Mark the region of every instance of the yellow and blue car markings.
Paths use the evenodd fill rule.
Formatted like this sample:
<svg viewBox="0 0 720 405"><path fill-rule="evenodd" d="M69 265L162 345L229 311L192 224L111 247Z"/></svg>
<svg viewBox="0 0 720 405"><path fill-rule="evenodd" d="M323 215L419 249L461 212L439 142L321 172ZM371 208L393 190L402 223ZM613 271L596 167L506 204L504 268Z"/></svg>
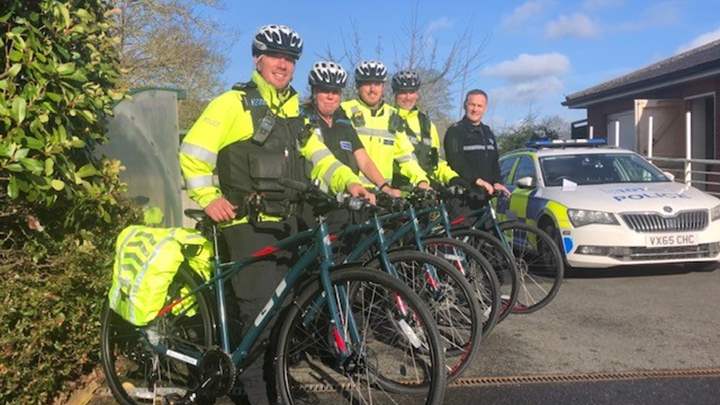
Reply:
<svg viewBox="0 0 720 405"><path fill-rule="evenodd" d="M519 188L510 182L505 185L512 193L511 198L500 198L496 200L496 206L497 216L500 221L516 220L537 226L543 216L549 217L560 234L563 249L566 254L571 253L575 247L574 240L572 236L572 227L567 213L568 207L556 201L537 196L538 188L528 190ZM532 151L520 153L515 153L509 156L529 156L537 163L537 157ZM513 180L519 159L517 159L506 178Z"/></svg>

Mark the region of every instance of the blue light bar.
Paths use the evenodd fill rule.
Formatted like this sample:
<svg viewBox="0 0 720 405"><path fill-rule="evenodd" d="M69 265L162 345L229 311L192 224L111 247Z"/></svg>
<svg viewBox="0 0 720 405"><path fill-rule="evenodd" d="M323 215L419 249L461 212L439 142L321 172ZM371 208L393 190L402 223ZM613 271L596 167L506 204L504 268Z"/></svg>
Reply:
<svg viewBox="0 0 720 405"><path fill-rule="evenodd" d="M594 139L582 139L560 140L556 139L554 140L548 139L538 140L534 140L527 143L526 146L532 148L542 148L565 147L589 147L607 145L607 140L604 138L596 138Z"/></svg>

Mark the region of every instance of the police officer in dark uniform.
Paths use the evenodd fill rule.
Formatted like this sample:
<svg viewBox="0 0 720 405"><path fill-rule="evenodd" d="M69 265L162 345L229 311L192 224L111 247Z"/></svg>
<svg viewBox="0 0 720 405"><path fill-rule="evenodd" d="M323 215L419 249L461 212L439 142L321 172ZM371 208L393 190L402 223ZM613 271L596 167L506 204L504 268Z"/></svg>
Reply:
<svg viewBox="0 0 720 405"><path fill-rule="evenodd" d="M488 96L483 90L475 89L467 93L464 104L465 114L462 120L454 124L447 130L444 141L445 152L448 163L469 184L482 188L489 194L499 191L509 196L509 190L501 183L499 163L499 154L496 139L490 127L481 122L487 107Z"/></svg>

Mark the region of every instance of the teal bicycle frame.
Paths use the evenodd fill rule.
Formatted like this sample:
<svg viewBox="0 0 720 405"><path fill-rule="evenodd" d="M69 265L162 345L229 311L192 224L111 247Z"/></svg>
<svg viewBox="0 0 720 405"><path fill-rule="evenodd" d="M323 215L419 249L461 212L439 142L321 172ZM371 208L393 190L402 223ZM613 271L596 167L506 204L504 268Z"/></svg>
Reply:
<svg viewBox="0 0 720 405"><path fill-rule="evenodd" d="M334 265L331 244L326 223L321 220L319 226L314 229L301 232L280 241L274 245L267 246L253 253L251 258L232 262L221 263L217 248L213 261L213 276L203 284L197 287L181 298L169 304L159 312L159 316L166 314L189 297L207 289L214 289L219 315L219 326L222 350L231 355L235 365L241 365L247 360L254 345L267 326L270 320L275 317L285 299L301 277L319 256L321 258L319 276L326 297L334 296L330 278L330 270ZM314 239L310 247L289 270L241 340L237 348L231 352L226 304L224 295L225 281L247 266L281 250L289 250ZM337 327L341 324L340 311L347 314L349 338L356 343L360 341L358 330L351 312L343 308L338 308L335 300L326 299L334 336L338 347L341 363L351 355L351 345L345 344L348 340L343 328ZM152 347L161 354L195 365L199 362L200 353L178 353L175 348L170 349L157 344ZM341 304L346 302L347 292L341 286L338 290ZM214 225L212 234L214 246L218 246L218 229Z"/></svg>

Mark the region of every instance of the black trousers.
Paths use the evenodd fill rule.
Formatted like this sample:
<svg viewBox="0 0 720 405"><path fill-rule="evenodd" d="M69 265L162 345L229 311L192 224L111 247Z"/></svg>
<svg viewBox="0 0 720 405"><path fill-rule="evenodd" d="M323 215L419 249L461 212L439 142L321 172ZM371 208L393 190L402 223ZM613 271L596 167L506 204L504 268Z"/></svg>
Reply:
<svg viewBox="0 0 720 405"><path fill-rule="evenodd" d="M291 252L280 251L264 260L247 266L233 276L231 282L235 300L229 303L230 316L236 320L231 325L231 338L233 347L239 344L239 339L250 326L272 295L275 289L292 265L295 255ZM234 261L248 257L254 252L266 246L271 245L297 232L297 221L292 219L281 222L263 222L256 226L249 224L233 225L222 230L230 258ZM266 377L263 373L264 356L260 356L237 378L244 388L250 403L254 405L276 403L278 398L269 398ZM268 336L273 326L272 322L266 327L264 335L259 338L257 345ZM242 334L234 327L239 321L243 326Z"/></svg>

